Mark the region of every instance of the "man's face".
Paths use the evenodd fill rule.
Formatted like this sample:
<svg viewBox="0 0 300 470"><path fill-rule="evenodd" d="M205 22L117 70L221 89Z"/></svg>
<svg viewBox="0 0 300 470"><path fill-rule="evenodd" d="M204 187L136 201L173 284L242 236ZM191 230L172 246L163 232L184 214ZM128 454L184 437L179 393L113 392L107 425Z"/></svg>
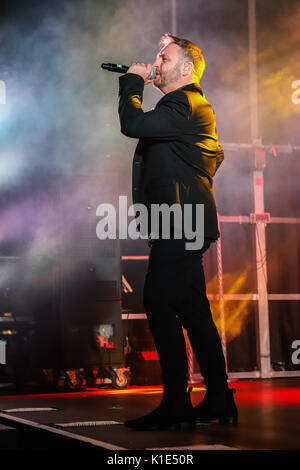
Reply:
<svg viewBox="0 0 300 470"><path fill-rule="evenodd" d="M156 77L153 82L153 86L162 90L171 83L176 81L180 79L181 75L182 53L180 46L174 43L167 44L167 46L160 50L153 65L156 70Z"/></svg>

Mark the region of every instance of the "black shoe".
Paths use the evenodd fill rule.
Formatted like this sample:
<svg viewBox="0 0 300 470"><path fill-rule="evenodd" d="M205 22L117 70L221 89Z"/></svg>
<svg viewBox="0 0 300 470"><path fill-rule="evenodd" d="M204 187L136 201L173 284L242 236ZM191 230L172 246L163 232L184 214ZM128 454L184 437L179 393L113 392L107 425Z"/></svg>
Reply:
<svg viewBox="0 0 300 470"><path fill-rule="evenodd" d="M190 398L190 391L181 398L175 397L163 397L161 404L156 409L144 416L133 420L125 421L124 425L129 428L136 430L155 430L171 428L182 430L192 429L194 426L194 421L192 415L193 410Z"/></svg>
<svg viewBox="0 0 300 470"><path fill-rule="evenodd" d="M193 416L196 422L205 422L218 420L222 424L237 424L238 420L238 412L233 396L236 391L235 389L228 389L221 392L206 392L204 398L193 410Z"/></svg>

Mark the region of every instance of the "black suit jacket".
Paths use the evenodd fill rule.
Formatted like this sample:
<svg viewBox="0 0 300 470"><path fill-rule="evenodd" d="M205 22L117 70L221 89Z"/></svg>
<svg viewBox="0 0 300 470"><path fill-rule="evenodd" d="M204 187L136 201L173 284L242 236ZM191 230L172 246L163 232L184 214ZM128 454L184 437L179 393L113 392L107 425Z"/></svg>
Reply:
<svg viewBox="0 0 300 470"><path fill-rule="evenodd" d="M142 108L144 81L139 75L128 73L119 77L119 113L122 133L126 136L139 139L133 162L132 185L133 203L142 203L149 207L153 203L159 204L166 203L170 205L176 203L183 204L204 204L204 233L206 237L216 240L219 236L216 206L213 191L213 178L224 157L224 152L218 141L218 137L215 121L215 114L210 104L207 100L199 84L193 83L178 89L163 96L152 111L144 112Z"/></svg>

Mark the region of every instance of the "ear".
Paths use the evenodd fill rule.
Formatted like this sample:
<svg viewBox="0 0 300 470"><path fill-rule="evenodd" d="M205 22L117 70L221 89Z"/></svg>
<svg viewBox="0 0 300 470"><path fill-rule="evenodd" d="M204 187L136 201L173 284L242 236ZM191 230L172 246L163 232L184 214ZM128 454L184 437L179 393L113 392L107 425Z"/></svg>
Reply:
<svg viewBox="0 0 300 470"><path fill-rule="evenodd" d="M193 63L191 62L186 62L183 64L183 68L182 72L183 76L187 76L188 75L193 71Z"/></svg>

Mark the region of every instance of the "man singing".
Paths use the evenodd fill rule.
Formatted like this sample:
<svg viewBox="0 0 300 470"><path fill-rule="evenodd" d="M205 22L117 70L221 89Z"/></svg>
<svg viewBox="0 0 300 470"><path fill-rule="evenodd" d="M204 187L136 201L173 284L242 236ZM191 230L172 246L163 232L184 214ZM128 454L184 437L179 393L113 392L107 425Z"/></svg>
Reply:
<svg viewBox="0 0 300 470"><path fill-rule="evenodd" d="M206 99L199 82L204 70L205 64L201 50L189 41L165 33L160 42L161 47L154 64L133 63L126 74L120 77L119 112L122 134L139 140L133 160L133 202L145 204L150 212L152 204L179 204L184 213L186 206L192 207L192 217L191 226L195 229L196 205L204 205L204 244L197 249L186 249L186 237L177 238L173 227L169 240L159 234L152 242L144 290L144 306L156 347L162 371L163 395L160 405L148 415L125 422L125 426L138 430L157 429L172 427L184 429L199 421L217 420L223 423L236 423L238 414L233 395L234 390L228 389L225 362L218 332L213 321L207 296L202 260L203 254L219 236L216 208L213 191L213 178L224 157L224 153L218 141L214 111ZM182 327L185 328L206 385L206 393L202 402L193 408L187 388L188 366L185 341ZM144 85L150 83L164 94L153 111L145 112L141 108ZM157 74L153 80L147 79L153 66Z"/></svg>

